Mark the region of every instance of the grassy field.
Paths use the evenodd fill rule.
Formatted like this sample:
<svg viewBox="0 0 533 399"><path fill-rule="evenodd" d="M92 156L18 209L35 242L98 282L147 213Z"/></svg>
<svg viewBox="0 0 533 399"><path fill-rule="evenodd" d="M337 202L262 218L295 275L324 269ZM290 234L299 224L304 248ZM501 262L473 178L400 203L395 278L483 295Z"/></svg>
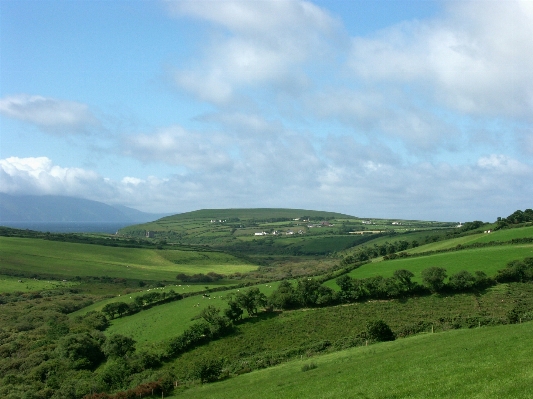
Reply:
<svg viewBox="0 0 533 399"><path fill-rule="evenodd" d="M60 288L72 287L78 284L77 283L51 280L39 280L31 278L22 278L0 275L0 293L23 292L27 292L49 290Z"/></svg>
<svg viewBox="0 0 533 399"><path fill-rule="evenodd" d="M243 291L247 289L240 288L231 290L211 293L208 298L200 295L190 297L177 301L152 308L133 315L113 320L110 327L106 330L106 334L120 334L129 336L136 340L139 348L167 339L171 338L182 333L187 328L196 321L192 319L199 314L205 308L210 305L223 309L228 305L224 297L239 290ZM269 296L279 283L270 283L257 286L264 294ZM126 295L127 300L131 301L130 295ZM112 300L117 302L117 297Z"/></svg>
<svg viewBox="0 0 533 399"><path fill-rule="evenodd" d="M192 293L222 286L219 284L172 284L164 287L150 288L134 291L126 287L121 294L114 295L113 297L108 298L98 301L91 305L72 313L73 316L83 315L92 311L101 311L106 304L114 302L123 302L130 303L134 301L135 297L143 295L151 291L155 291L161 293L168 292L172 290L179 294Z"/></svg>
<svg viewBox="0 0 533 399"><path fill-rule="evenodd" d="M505 242L514 239L533 237L533 227L522 227L524 228L504 229L487 233L483 233L466 236L433 243L425 245L405 251L409 253L418 253L428 251L432 251L444 249L453 248L459 245L467 245L477 243L488 243L492 241L497 242Z"/></svg>
<svg viewBox="0 0 533 399"><path fill-rule="evenodd" d="M453 331L442 333L420 335L405 339L342 351L299 361L294 361L275 367L254 372L219 382L186 389L172 398L252 398L256 399L299 398L449 398L510 398L514 399L531 398L531 387L533 383L533 360L530 343L533 338L533 323L523 324ZM314 363L316 368L303 372L302 366Z"/></svg>
<svg viewBox="0 0 533 399"><path fill-rule="evenodd" d="M470 249L452 252L432 254L433 255L384 261L372 262L350 272L349 275L354 278L366 278L380 275L386 277L391 277L396 269L405 269L409 270L415 274L413 281L421 282L421 271L432 266L442 267L446 269L449 276L463 270L467 270L471 272L478 270L484 271L489 276L493 276L498 270L503 269L509 261L533 256L533 244L525 244L521 245L509 245ZM330 280L324 284L332 289L339 289L334 280Z"/></svg>
<svg viewBox="0 0 533 399"><path fill-rule="evenodd" d="M246 272L257 269L256 267L230 255L218 252L208 251L194 251L117 248L94 245L58 242L35 239L0 237L0 264L2 268L30 273L69 277L80 276L106 276L120 278L155 280L174 280L177 273L185 273L189 274L215 272L222 274L229 274L237 272Z"/></svg>

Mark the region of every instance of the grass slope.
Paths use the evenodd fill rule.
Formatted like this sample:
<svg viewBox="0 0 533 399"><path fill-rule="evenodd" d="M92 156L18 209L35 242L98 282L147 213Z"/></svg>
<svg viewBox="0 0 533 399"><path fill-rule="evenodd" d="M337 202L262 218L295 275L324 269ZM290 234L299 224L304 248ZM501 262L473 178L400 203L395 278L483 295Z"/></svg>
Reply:
<svg viewBox="0 0 533 399"><path fill-rule="evenodd" d="M208 298L200 295L185 298L181 300L158 306L138 313L133 315L113 320L110 327L106 330L106 334L120 334L132 337L138 342L137 346L140 348L144 346L153 344L173 337L182 334L185 329L197 322L194 318L199 315L202 310L210 305L222 309L227 308L227 302L224 298L228 295L242 289L243 288L211 293ZM273 284L261 285L257 287L268 297L277 286L278 282ZM123 297L125 302L132 301L130 297L134 298L134 295L127 295ZM179 287L172 287L177 292L182 292ZM117 302L117 297L112 300Z"/></svg>
<svg viewBox="0 0 533 399"><path fill-rule="evenodd" d="M530 343L533 338L533 323L523 324L453 331L436 334L426 334L400 340L328 354L303 361L295 361L271 368L258 371L213 384L208 384L187 389L172 398L252 398L256 399L287 398L449 398L462 398L530 398L533 381L533 360ZM303 373L302 366L312 362L318 367Z"/></svg>
<svg viewBox="0 0 533 399"><path fill-rule="evenodd" d="M473 272L477 270L483 271L489 276L493 276L498 270L503 269L509 261L533 256L533 244L523 244L521 245L511 245L477 248L410 258L402 258L393 260L368 263L359 268L352 271L348 274L354 278L366 278L380 275L386 277L391 277L396 269L405 269L409 270L415 274L413 281L421 282L421 274L422 270L434 266L446 268L448 277L462 270ZM325 283L326 286L337 290L338 287L333 279Z"/></svg>
<svg viewBox="0 0 533 399"><path fill-rule="evenodd" d="M0 275L0 293L29 292L48 290L74 287L77 284L73 282L69 282L49 280L37 280L29 278L22 278Z"/></svg>
<svg viewBox="0 0 533 399"><path fill-rule="evenodd" d="M489 233L484 233L469 235L462 237L441 241L425 245L405 251L409 253L422 253L420 252L439 250L453 248L459 245L467 245L476 243L503 242L521 238L533 237L533 226L527 227L500 230Z"/></svg>
<svg viewBox="0 0 533 399"><path fill-rule="evenodd" d="M230 255L218 252L142 249L136 249L61 242L24 238L0 237L0 264L2 268L29 273L44 274L67 277L82 276L106 276L120 278L155 280L174 280L177 273L201 273L214 272L225 274L255 270L256 267Z"/></svg>

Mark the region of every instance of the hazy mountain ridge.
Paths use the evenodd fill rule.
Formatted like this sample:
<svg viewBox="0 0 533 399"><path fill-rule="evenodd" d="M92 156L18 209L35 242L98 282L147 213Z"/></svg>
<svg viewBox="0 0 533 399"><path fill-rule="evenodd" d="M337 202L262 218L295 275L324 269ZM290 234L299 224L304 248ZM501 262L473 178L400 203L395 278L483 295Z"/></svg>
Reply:
<svg viewBox="0 0 533 399"><path fill-rule="evenodd" d="M123 206L113 206L95 201L73 197L59 196L9 195L11 194L0 193L0 222L105 222L146 222L153 221L168 215L147 213Z"/></svg>

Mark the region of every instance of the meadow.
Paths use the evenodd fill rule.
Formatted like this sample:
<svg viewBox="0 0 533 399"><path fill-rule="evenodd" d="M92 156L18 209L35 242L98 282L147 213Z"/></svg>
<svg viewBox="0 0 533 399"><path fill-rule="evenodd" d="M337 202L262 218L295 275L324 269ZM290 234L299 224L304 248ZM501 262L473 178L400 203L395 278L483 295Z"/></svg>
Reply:
<svg viewBox="0 0 533 399"><path fill-rule="evenodd" d="M117 319L112 321L110 327L106 330L106 334L120 334L129 336L136 340L139 348L169 339L180 334L191 325L197 322L197 317L203 309L210 305L224 310L227 306L227 302L225 298L233 293L246 290L242 288L235 289L210 293L209 296L198 295L189 297L173 302L157 306L130 316ZM261 292L268 296L273 292L279 283L271 283L269 284L262 284L257 286ZM130 295L125 296L131 301ZM180 292L177 288L175 292ZM116 297L113 301L117 301Z"/></svg>
<svg viewBox="0 0 533 399"><path fill-rule="evenodd" d="M22 278L0 275L0 293L30 292L57 289L68 288L76 286L79 283L73 282L68 282L57 280L40 280L32 278Z"/></svg>
<svg viewBox="0 0 533 399"><path fill-rule="evenodd" d="M175 280L177 272L189 274L215 272L221 274L243 273L254 270L258 267L233 256L221 252L205 251L159 250L155 249L111 247L33 239L6 237L0 237L0 260L1 268L31 274L39 274L69 278L77 276L106 276L111 277L144 280Z"/></svg>
<svg viewBox="0 0 533 399"><path fill-rule="evenodd" d="M434 251L453 248L459 245L468 245L477 243L506 242L514 239L527 238L533 237L533 226L528 227L497 230L490 233L479 233L437 242L429 244L412 249L407 250L408 253L419 253L429 251Z"/></svg>
<svg viewBox="0 0 533 399"><path fill-rule="evenodd" d="M530 398L533 379L533 358L530 353L530 343L533 338L533 326L531 322L522 324L452 331L435 334L425 334L399 340L362 347L294 361L270 368L256 371L220 382L186 388L170 398L220 398L222 392L224 398L249 398L262 399L293 398L451 398L508 398L513 399ZM303 366L312 364L316 367L303 372Z"/></svg>
<svg viewBox="0 0 533 399"><path fill-rule="evenodd" d="M393 276L395 270L404 269L411 271L415 275L411 280L421 284L421 271L432 266L446 268L448 277L462 270L466 270L472 273L476 271L483 271L489 276L494 276L498 270L503 269L507 263L513 260L520 259L527 257L533 257L533 244L521 244L516 245L497 246L482 248L469 249L452 252L438 253L426 256L402 258L393 260L372 262L364 265L348 273L350 277L361 279L371 277L380 276L389 277ZM324 283L324 285L338 291L339 288L335 282L335 278Z"/></svg>

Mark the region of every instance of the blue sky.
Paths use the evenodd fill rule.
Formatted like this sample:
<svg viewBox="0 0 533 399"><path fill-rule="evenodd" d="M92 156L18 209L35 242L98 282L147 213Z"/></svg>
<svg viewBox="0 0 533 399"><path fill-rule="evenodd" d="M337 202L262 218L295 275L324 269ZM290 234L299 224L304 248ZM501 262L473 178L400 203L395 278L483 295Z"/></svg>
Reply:
<svg viewBox="0 0 533 399"><path fill-rule="evenodd" d="M202 208L283 207L336 211L358 216L462 221L479 219L489 221L532 206L533 187L533 1L342 1L95 1L1 0L0 9L0 191L13 194L66 195L125 205L149 212L184 212Z"/></svg>

